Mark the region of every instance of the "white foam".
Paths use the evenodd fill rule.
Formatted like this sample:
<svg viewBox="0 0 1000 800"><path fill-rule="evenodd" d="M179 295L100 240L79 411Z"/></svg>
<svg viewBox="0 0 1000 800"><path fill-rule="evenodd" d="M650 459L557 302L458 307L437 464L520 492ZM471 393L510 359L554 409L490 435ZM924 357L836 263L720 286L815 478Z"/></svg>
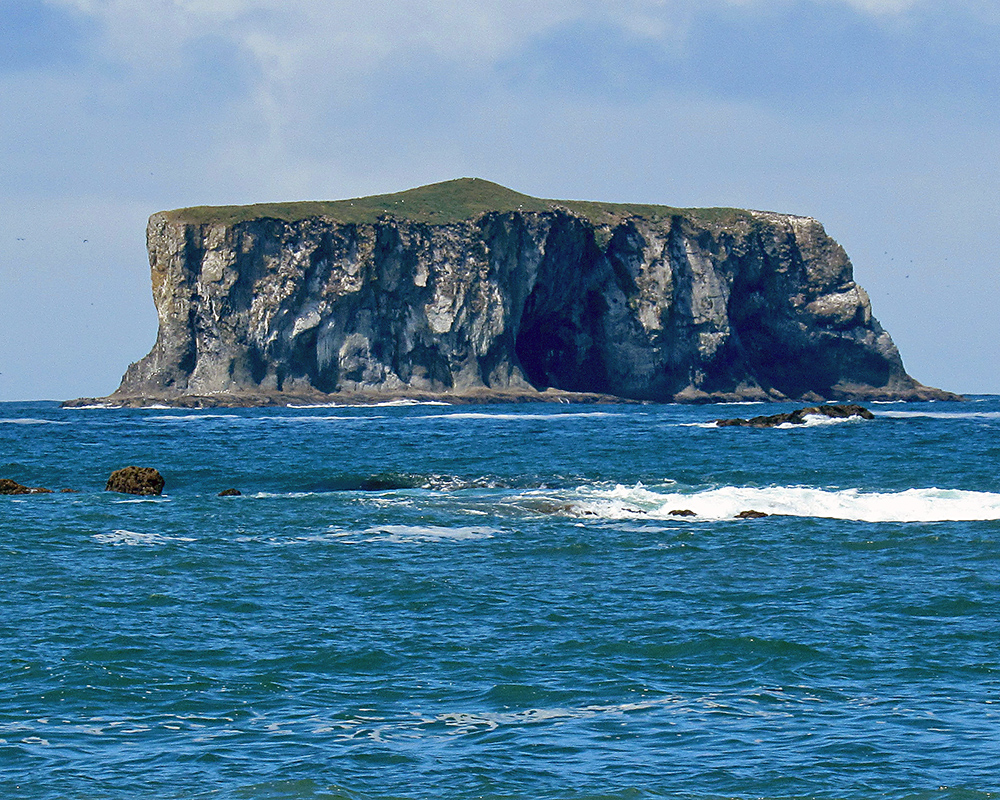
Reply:
<svg viewBox="0 0 1000 800"><path fill-rule="evenodd" d="M465 541L491 538L500 531L496 529L483 526L449 527L430 525L389 525L370 528L360 533L371 541L381 540L396 543L436 543L450 541Z"/></svg>
<svg viewBox="0 0 1000 800"><path fill-rule="evenodd" d="M113 500L112 502L116 504L151 503L165 503L170 502L170 498L159 496L141 496L128 499Z"/></svg>
<svg viewBox="0 0 1000 800"><path fill-rule="evenodd" d="M251 424L255 424L263 422L293 423L308 422L367 422L385 417L377 415L300 415L294 416L284 415L246 416L234 414L175 414L147 417L147 421L162 423L182 423L221 420L236 420Z"/></svg>
<svg viewBox="0 0 1000 800"><path fill-rule="evenodd" d="M857 415L853 415L848 417L829 417L825 415L804 415L802 423L797 424L793 423L784 423L775 427L782 429L793 429L807 427L821 427L835 425L845 423L851 423L864 422L863 418Z"/></svg>
<svg viewBox="0 0 1000 800"><path fill-rule="evenodd" d="M394 407L417 406L449 406L454 404L441 401L423 401L403 398L405 399L392 400L370 404L375 407Z"/></svg>
<svg viewBox="0 0 1000 800"><path fill-rule="evenodd" d="M857 415L841 418L829 417L825 415L804 415L802 423L784 423L774 426L775 429L786 430L815 427L822 427L844 423L864 422L863 418ZM678 423L678 427L689 427L715 429L729 426L719 426L715 420L708 422Z"/></svg>
<svg viewBox="0 0 1000 800"><path fill-rule="evenodd" d="M15 418L13 419L0 419L0 424L33 425L68 425L73 423L65 421L61 421L32 418Z"/></svg>
<svg viewBox="0 0 1000 800"><path fill-rule="evenodd" d="M158 546L175 542L195 542L195 538L185 537L176 537L136 532L123 529L118 529L108 533L95 534L91 537L98 542L115 546Z"/></svg>
<svg viewBox="0 0 1000 800"><path fill-rule="evenodd" d="M640 484L630 487L621 485L611 488L581 488L565 499L571 516L619 519L721 520L734 518L740 511L753 510L775 515L851 520L869 522L923 522L993 520L1000 519L1000 494L995 493L934 488L913 489L897 492L865 492L857 489L831 490L797 486L759 488L727 486L690 493L648 488ZM668 512L687 509L695 512L696 517L678 517Z"/></svg>
<svg viewBox="0 0 1000 800"><path fill-rule="evenodd" d="M505 420L555 420L584 417L607 417L616 415L608 412L569 412L545 414L531 413L520 414L508 413L466 412L432 415L420 418L427 419L472 419Z"/></svg>
<svg viewBox="0 0 1000 800"><path fill-rule="evenodd" d="M384 419L384 416L378 415L313 415L291 416L268 416L251 418L255 421L260 420L283 422L367 422L379 419Z"/></svg>
<svg viewBox="0 0 1000 800"><path fill-rule="evenodd" d="M240 419L240 416L235 414L178 414L155 416L146 417L146 421L155 422L167 422L171 423L200 421L220 419Z"/></svg>
<svg viewBox="0 0 1000 800"><path fill-rule="evenodd" d="M943 412L923 410L917 411L896 411L889 410L880 412L880 416L899 419L920 418L939 419L943 420L956 419L980 420L989 419L1000 419L1000 411L980 412L973 411L967 412Z"/></svg>

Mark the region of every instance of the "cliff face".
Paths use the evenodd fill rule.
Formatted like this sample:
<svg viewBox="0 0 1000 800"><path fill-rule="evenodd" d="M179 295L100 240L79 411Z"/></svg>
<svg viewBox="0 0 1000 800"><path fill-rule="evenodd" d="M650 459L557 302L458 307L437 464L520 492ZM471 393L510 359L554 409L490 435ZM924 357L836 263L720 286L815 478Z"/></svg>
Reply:
<svg viewBox="0 0 1000 800"><path fill-rule="evenodd" d="M890 338L873 317L867 293L853 282L850 260L814 219L760 212L674 209L539 201L482 181L462 180L389 197L368 219L342 202L305 217L188 211L154 214L146 231L160 332L152 352L129 368L115 396L166 400L193 395L267 396L362 392L396 396L417 393L469 395L491 391L529 392L549 388L654 400L928 397L944 395L910 379ZM467 205L440 215L418 194L445 188ZM502 190L504 201L491 211L482 194Z"/></svg>

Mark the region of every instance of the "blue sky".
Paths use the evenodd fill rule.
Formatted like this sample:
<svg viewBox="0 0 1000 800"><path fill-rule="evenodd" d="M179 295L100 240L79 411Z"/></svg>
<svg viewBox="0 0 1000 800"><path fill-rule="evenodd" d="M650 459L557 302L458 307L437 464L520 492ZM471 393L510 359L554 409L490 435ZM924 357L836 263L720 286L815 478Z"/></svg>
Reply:
<svg viewBox="0 0 1000 800"><path fill-rule="evenodd" d="M961 392L1000 392L993 342L1000 336L1000 9L988 0L548 0L429 0L345 2L341 0L0 0L0 400L63 398L111 393L128 363L147 353L157 334L144 245L145 220L153 211L180 206L349 197L398 190L453 177L478 176L541 197L757 208L815 216L845 247L882 323L893 336L912 375L922 382Z"/></svg>

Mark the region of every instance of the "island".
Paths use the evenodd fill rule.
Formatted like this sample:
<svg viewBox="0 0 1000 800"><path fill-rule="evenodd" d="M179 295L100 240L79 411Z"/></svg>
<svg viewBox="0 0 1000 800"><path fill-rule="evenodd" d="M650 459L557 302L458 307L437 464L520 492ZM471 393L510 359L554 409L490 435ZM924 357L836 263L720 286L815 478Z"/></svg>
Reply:
<svg viewBox="0 0 1000 800"><path fill-rule="evenodd" d="M891 338L874 317L868 295L853 279L853 264L815 218L727 208L683 209L665 206L538 199L481 179L463 178L386 195L335 201L187 208L153 214L146 229L153 293L160 324L152 352L128 367L119 388L107 398L84 398L68 404L231 406L442 399L451 402L545 400L693 402L955 399L951 393L924 386L908 375Z"/></svg>

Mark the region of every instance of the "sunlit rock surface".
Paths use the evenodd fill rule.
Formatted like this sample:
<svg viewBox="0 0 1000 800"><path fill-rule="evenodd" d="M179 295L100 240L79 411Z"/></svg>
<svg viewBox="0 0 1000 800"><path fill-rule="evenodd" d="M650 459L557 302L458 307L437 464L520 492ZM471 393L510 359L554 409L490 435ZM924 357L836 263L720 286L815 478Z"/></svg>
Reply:
<svg viewBox="0 0 1000 800"><path fill-rule="evenodd" d="M734 209L695 209L539 200L481 180L461 179L392 195L329 203L188 209L152 215L147 234L159 331L153 351L129 368L113 401L245 404L316 400L328 395L369 399L438 396L459 400L562 395L554 390L658 401L876 399L932 399L951 395L920 385L906 373L894 343L875 318L866 292L854 282L849 257L814 218Z"/></svg>

